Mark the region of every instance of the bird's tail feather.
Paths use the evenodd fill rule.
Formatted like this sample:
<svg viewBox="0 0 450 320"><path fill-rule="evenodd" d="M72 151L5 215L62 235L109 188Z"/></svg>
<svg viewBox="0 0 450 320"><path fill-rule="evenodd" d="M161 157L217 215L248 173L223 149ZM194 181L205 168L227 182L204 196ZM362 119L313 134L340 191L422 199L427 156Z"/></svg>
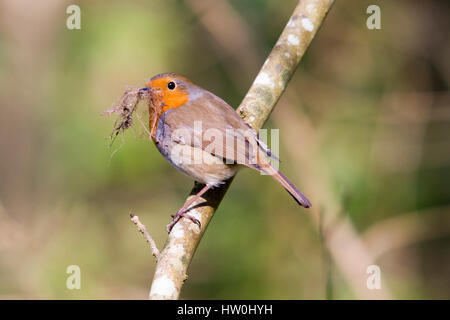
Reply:
<svg viewBox="0 0 450 320"><path fill-rule="evenodd" d="M259 171L260 170L270 175L283 186L286 190L295 200L298 204L306 208L311 207L311 203L295 186L286 176L269 164L259 167Z"/></svg>

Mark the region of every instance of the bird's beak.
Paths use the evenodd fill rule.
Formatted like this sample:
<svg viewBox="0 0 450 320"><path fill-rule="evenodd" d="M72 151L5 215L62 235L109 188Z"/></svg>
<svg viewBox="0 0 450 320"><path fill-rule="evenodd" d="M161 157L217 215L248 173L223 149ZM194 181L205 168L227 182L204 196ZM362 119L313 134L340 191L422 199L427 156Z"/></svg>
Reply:
<svg viewBox="0 0 450 320"><path fill-rule="evenodd" d="M144 91L148 91L152 89L153 89L152 83L151 79L150 81L146 83L144 88L139 89L140 92Z"/></svg>
<svg viewBox="0 0 450 320"><path fill-rule="evenodd" d="M139 89L140 92L145 91L149 91L151 87L151 81L150 81L148 82L147 82L143 88Z"/></svg>

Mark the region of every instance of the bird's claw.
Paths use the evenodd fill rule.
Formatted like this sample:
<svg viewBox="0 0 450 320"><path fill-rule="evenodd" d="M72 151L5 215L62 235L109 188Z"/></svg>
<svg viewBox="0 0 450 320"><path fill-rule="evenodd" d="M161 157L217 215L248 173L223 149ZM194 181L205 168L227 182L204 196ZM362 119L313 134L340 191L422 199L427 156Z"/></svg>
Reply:
<svg viewBox="0 0 450 320"><path fill-rule="evenodd" d="M173 219L166 227L167 232L170 233L175 224L179 221L181 217L182 217L186 218L190 220L201 228L201 222L196 218L191 215L190 215L183 211L184 212L179 212L176 214L171 216Z"/></svg>

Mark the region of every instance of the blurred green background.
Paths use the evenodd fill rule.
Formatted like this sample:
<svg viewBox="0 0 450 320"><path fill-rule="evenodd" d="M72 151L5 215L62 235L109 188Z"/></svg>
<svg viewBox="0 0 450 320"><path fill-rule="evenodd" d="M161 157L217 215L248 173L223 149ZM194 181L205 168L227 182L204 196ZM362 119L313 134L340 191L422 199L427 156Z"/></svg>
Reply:
<svg viewBox="0 0 450 320"><path fill-rule="evenodd" d="M246 169L239 173L211 223L195 255L181 297L191 299L257 299L450 298L450 140L450 75L449 6L447 1L398 0L394 1L336 1L265 128L279 128L281 168L312 201L311 211L300 209L285 191L271 179ZM112 156L120 141L110 148L108 138L116 117L100 116L118 100L127 86L142 86L151 76L164 72L180 72L237 108L296 5L296 0L74 1L45 0L41 1L2 0L0 8L0 299L146 299L156 264L147 245L127 216L130 211L139 216L161 248L166 238L165 227L192 187L192 181L171 167L148 140L128 130L121 148ZM81 7L81 30L66 29L66 7L73 2ZM382 290L367 290L365 281L370 263L381 268ZM382 30L368 30L366 9L371 3L380 5ZM66 289L66 268L70 265L81 266L81 290Z"/></svg>

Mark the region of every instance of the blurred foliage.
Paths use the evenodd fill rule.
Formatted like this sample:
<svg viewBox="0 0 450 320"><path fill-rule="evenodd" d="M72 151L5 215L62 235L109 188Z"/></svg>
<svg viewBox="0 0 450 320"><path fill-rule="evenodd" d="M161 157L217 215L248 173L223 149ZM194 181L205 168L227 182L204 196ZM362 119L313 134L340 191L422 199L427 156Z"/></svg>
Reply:
<svg viewBox="0 0 450 320"><path fill-rule="evenodd" d="M126 86L140 86L153 75L164 72L182 73L237 107L289 17L297 1L260 0L229 1L230 7L253 36L253 46L260 58L250 70L243 68L240 75L229 71L241 62L227 52L207 29L188 1L77 1L82 11L82 30L68 30L65 26L67 1L23 1L3 0L0 4L0 252L0 298L126 299L147 297L155 263L146 244L127 217L130 211L139 215L161 248L166 236L164 227L190 190L193 182L171 167L148 140L130 130L110 148L108 138L114 119L100 115L121 96ZM290 94L298 95L301 105L275 109L274 116L293 111L306 114L318 133L318 157L314 160L329 176L332 191L361 235L372 226L387 219L403 215L419 220L427 238L387 252L376 259L395 298L450 298L450 267L448 217L450 205L449 107L450 55L448 4L444 1L337 1L301 63L288 88ZM355 298L354 294L338 269L324 257L322 240L311 220L275 182L244 169L235 180L199 246L182 293L182 298L241 299ZM282 122L271 118L266 127L280 128L282 168L302 189L302 168L286 150L307 153L301 146L286 146ZM378 3L382 11L382 30L367 30L365 22L367 5ZM66 267L72 264L80 265L82 273L82 290L66 290ZM224 16L220 24L225 28L229 22ZM428 209L439 208L439 215Z"/></svg>

